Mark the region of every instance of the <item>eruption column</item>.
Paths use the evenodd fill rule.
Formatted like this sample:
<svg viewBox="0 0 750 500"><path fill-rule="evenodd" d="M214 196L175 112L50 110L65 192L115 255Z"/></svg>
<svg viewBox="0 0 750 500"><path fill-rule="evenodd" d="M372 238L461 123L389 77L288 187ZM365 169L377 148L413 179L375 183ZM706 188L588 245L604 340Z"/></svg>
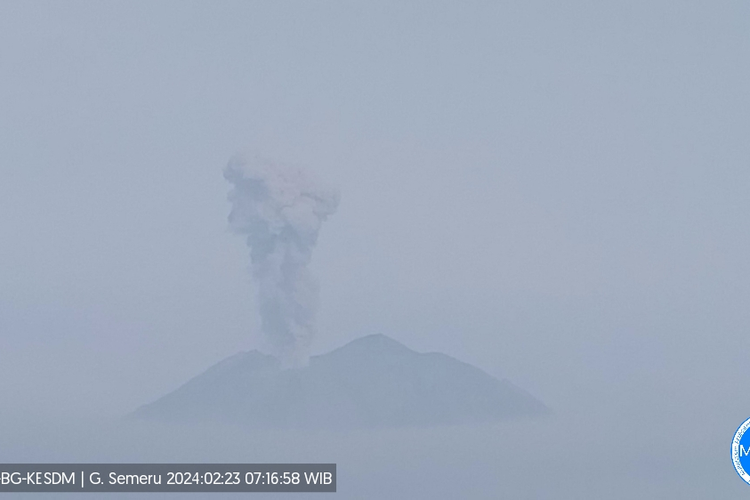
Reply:
<svg viewBox="0 0 750 500"><path fill-rule="evenodd" d="M322 222L336 210L339 200L338 192L321 186L300 169L277 164L256 158L249 160L241 156L235 156L224 169L224 178L233 185L228 197L232 207L229 217L230 227L234 232L245 236L250 251L252 275L258 286L258 297L262 328L275 352L286 367L303 367L308 363L310 345L315 332L314 322L318 303L318 284L308 267Z"/></svg>

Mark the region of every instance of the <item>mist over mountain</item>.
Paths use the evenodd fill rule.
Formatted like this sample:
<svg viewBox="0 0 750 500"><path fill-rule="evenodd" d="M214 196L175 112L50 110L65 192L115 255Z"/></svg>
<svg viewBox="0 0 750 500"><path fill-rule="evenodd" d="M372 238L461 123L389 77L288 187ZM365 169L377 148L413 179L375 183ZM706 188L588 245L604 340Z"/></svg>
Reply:
<svg viewBox="0 0 750 500"><path fill-rule="evenodd" d="M512 418L538 416L550 412L545 405L508 381L497 379L477 368L440 353L418 353L386 336L378 334L364 337L326 354L312 357L308 366L300 369L283 369L280 360L257 351L242 352L221 361L171 393L138 409L134 414L136 418L174 422L223 422L254 427L285 428L374 428L491 422Z"/></svg>

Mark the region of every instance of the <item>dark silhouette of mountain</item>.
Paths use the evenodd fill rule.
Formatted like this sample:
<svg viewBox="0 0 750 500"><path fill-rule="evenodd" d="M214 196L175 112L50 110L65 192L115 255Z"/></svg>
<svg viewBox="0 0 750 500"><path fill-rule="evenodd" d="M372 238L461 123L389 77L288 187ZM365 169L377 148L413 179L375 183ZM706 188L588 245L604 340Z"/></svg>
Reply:
<svg viewBox="0 0 750 500"><path fill-rule="evenodd" d="M496 421L511 418L537 416L550 412L545 405L507 381L501 381L470 365L440 353L418 353L383 335L369 335L326 354L312 357L308 366L302 369L284 370L276 358L254 351L239 353L220 362L171 393L138 409L134 417L174 422L222 421L250 426L284 428L357 428L419 426Z"/></svg>

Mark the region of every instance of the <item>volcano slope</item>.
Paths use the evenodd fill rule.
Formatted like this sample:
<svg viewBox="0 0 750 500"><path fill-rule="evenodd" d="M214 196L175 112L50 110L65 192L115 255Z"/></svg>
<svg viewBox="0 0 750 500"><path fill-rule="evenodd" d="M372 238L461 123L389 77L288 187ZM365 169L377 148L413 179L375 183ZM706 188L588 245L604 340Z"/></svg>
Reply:
<svg viewBox="0 0 750 500"><path fill-rule="evenodd" d="M168 422L223 422L261 428L339 429L344 428L377 428L444 425L489 422L518 418L540 416L550 412L545 405L509 382L497 379L475 367L440 353L418 353L388 337L378 334L361 338L331 352L311 358L308 366L301 369L283 369L276 358L256 351L242 352L223 360L155 402L142 406L133 414L135 418Z"/></svg>

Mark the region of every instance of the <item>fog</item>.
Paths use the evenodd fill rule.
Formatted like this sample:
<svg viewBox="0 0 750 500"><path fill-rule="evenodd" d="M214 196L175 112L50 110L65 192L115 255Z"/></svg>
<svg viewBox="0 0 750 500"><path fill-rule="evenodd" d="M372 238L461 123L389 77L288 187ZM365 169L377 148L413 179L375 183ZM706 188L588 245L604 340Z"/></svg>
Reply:
<svg viewBox="0 0 750 500"><path fill-rule="evenodd" d="M6 2L0 6L0 462L50 461L337 462L341 498L734 498L747 488L732 469L729 450L733 432L750 414L746 393L749 254L750 52L746 2L252 2ZM165 427L122 420L135 409L168 393L220 360L243 350L271 348L263 335L246 244L229 230L229 186L221 172L240 150L303 168L334 184L342 194L338 210L322 227L310 266L321 285L312 355L324 353L364 335L381 332L420 352L443 352L522 387L555 411L550 418L485 426L329 433L270 433L215 427Z"/></svg>

